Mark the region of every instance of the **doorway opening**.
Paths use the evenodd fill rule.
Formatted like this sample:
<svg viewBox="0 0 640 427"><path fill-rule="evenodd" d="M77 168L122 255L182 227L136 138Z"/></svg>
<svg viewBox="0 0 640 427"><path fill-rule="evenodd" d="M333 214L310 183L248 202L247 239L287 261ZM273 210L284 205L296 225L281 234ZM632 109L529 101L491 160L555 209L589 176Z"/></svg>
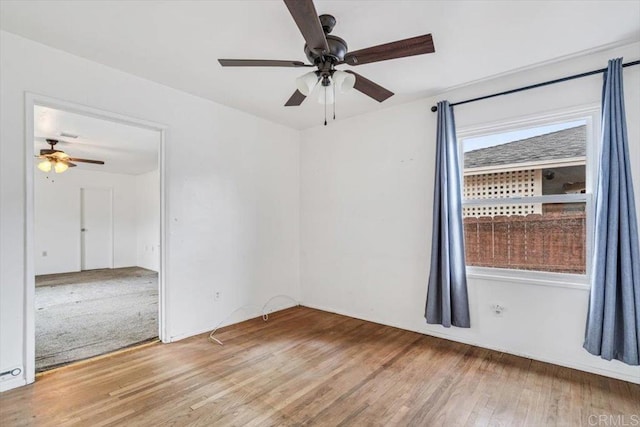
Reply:
<svg viewBox="0 0 640 427"><path fill-rule="evenodd" d="M32 354L33 367L25 366L28 377L40 372L163 337L163 179L162 149L164 132L160 126L128 121L119 116L49 101L39 102L33 99L31 145L34 155L30 162L32 206L27 205L28 223L31 227L30 266L27 270L33 282L32 305L31 329L33 348L27 348L27 362Z"/></svg>

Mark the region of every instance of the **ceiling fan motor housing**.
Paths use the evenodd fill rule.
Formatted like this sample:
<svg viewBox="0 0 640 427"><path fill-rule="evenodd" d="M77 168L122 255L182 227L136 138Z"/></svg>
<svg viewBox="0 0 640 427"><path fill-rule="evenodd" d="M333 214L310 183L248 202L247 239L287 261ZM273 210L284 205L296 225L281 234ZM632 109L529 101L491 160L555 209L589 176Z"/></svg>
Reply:
<svg viewBox="0 0 640 427"><path fill-rule="evenodd" d="M324 53L324 54L313 51L305 43L304 51L309 61L316 65L325 62L337 63L343 61L344 57L348 50L348 47L346 41L339 37L331 35L326 36L329 51Z"/></svg>
<svg viewBox="0 0 640 427"><path fill-rule="evenodd" d="M304 52L312 63L316 65L326 62L336 63L344 60L344 56L347 52L347 42L340 38L340 37L328 35L327 38L327 43L329 46L329 52L319 53L312 51L305 43L304 48Z"/></svg>
<svg viewBox="0 0 640 427"><path fill-rule="evenodd" d="M345 55L348 51L348 47L346 41L339 37L331 35L329 35L336 23L335 17L326 14L318 16L325 34L329 50L328 52L318 52L309 48L307 44L305 44L304 49L305 54L311 63L318 65L327 62L332 64L343 61Z"/></svg>

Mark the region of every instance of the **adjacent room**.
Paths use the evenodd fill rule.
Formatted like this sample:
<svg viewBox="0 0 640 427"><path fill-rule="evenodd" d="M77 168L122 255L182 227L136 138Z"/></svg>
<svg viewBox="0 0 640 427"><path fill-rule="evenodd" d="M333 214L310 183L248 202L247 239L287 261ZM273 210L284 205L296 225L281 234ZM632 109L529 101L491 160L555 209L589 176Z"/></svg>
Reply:
<svg viewBox="0 0 640 427"><path fill-rule="evenodd" d="M640 2L623 0L573 1L400 1L394 0L134 1L0 0L0 423L4 426L59 425L155 426L159 425L484 426L640 426L640 235Z"/></svg>
<svg viewBox="0 0 640 427"><path fill-rule="evenodd" d="M160 138L159 132L37 105L34 109L34 140L37 166L34 170L34 194L36 371L42 371L144 342L158 337L158 275L160 264L160 185L158 165Z"/></svg>

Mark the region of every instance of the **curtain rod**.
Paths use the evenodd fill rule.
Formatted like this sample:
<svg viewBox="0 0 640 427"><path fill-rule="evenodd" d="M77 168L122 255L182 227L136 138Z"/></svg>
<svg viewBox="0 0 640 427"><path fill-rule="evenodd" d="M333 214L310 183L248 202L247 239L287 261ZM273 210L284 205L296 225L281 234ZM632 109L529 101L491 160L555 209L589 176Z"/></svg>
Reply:
<svg viewBox="0 0 640 427"><path fill-rule="evenodd" d="M451 107L473 102L495 97L514 93L531 89L575 79L606 72L608 68L604 68L596 70L548 81L501 92L466 100L450 104ZM628 67L640 64L640 60L633 61L623 64L622 67ZM435 112L437 111L437 106L432 106L430 111Z"/></svg>

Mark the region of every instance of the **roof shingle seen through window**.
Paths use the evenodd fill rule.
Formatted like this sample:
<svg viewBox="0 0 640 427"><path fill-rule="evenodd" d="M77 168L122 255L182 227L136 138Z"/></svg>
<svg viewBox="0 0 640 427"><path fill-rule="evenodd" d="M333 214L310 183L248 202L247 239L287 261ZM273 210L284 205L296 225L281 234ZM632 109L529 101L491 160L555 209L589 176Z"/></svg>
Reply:
<svg viewBox="0 0 640 427"><path fill-rule="evenodd" d="M579 157L586 156L586 126L583 125L558 131L525 139L471 151L464 154L464 169L498 165L513 164L549 160Z"/></svg>

